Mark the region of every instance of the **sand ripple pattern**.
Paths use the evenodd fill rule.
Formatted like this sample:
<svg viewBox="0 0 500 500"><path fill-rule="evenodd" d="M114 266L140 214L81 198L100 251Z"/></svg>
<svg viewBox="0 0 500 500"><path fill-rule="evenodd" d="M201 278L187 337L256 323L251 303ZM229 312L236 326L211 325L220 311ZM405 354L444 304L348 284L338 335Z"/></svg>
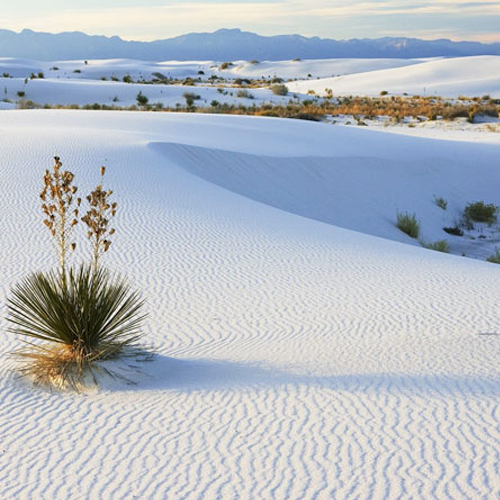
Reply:
<svg viewBox="0 0 500 500"><path fill-rule="evenodd" d="M159 354L135 376L135 386L105 380L103 390L82 395L52 393L32 388L12 374L13 361L7 354L19 344L6 332L3 306L0 333L0 496L1 500L46 499L361 499L488 499L500 497L500 379L498 375L500 340L477 334L498 331L499 269L482 262L439 254L346 230L281 210L231 192L186 170L179 155L149 145L172 140L176 127L204 125L205 117L146 117L136 113L25 112L0 114L2 156L0 160L1 260L0 296L4 305L10 285L31 269L52 267L50 242L41 227L36 198L41 173L56 152L78 175L82 190L93 186L99 164L107 164L110 182L121 202L115 251L109 255L108 266L125 272L144 293L151 313L146 334ZM251 129L265 141L280 138L280 122L261 120L262 132L255 131L255 120L218 117L209 122L237 145ZM310 124L286 125L308 136ZM336 141L334 127L329 129L329 141Z"/></svg>

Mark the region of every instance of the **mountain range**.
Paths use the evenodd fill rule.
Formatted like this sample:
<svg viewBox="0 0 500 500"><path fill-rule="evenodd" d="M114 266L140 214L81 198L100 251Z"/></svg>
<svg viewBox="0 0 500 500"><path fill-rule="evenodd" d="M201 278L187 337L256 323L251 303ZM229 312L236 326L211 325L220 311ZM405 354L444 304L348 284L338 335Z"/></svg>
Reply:
<svg viewBox="0 0 500 500"><path fill-rule="evenodd" d="M34 59L43 61L81 59L94 59L127 58L154 61L177 60L214 60L219 61L242 60L284 60L297 58L308 59L339 58L411 58L444 56L453 57L476 55L500 55L500 43L485 44L477 42L456 42L445 39L427 40L412 38L390 38L337 40L295 35L261 36L257 34L236 29L221 29L212 33L192 33L172 38L148 42L126 41L119 37L93 36L80 32L68 32L57 34L38 32L26 29L19 33L0 29L0 57L12 57Z"/></svg>

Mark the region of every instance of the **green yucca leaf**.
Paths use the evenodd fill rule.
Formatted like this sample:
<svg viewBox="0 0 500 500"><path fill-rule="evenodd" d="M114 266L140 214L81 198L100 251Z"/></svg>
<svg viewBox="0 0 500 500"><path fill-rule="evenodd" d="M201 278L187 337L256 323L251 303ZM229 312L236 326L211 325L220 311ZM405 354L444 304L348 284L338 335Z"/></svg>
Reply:
<svg viewBox="0 0 500 500"><path fill-rule="evenodd" d="M113 276L107 270L101 269L94 271L89 265L68 271L66 280L61 280L60 274L55 272L33 273L15 286L8 302L8 320L11 325L8 331L24 336L67 345L79 350L86 355L100 359L116 353L125 346L131 346L138 341L141 335L141 328L145 315L141 313L144 303L138 293L131 290L123 279Z"/></svg>

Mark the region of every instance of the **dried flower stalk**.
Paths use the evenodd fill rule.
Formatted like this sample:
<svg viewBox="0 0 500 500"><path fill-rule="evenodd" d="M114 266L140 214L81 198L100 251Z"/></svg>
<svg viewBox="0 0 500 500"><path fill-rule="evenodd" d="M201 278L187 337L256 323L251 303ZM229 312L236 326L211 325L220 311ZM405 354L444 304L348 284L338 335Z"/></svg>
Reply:
<svg viewBox="0 0 500 500"><path fill-rule="evenodd" d="M55 239L58 250L60 265L60 269L62 284L65 285L66 281L66 260L70 251L74 251L76 247L76 243L70 241L71 232L78 222L79 208L81 201L80 197L75 200L74 196L77 191L77 187L73 185L74 175L71 171L62 171L62 164L58 155L54 159L53 171L46 170L43 180L44 186L40 194L42 202L41 208L46 218L42 221ZM78 207L73 208L74 201Z"/></svg>
<svg viewBox="0 0 500 500"><path fill-rule="evenodd" d="M115 216L117 204L116 202L110 203L109 199L113 192L112 190L105 191L102 186L105 173L105 168L103 165L100 170L101 178L101 182L86 198L90 205L90 208L81 220L88 226L87 238L91 241L93 256L93 266L94 272L97 271L100 256L105 252L107 252L111 244L110 236L114 234L115 228L109 228L110 219Z"/></svg>

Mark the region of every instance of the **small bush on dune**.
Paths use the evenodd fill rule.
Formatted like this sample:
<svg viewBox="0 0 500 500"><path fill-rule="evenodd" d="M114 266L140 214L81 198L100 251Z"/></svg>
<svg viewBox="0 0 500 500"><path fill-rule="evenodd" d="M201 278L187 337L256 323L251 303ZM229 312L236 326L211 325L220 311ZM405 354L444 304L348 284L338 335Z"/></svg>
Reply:
<svg viewBox="0 0 500 500"><path fill-rule="evenodd" d="M448 203L447 200L441 197L434 197L434 201L435 205L442 209L442 210L446 210L447 208Z"/></svg>
<svg viewBox="0 0 500 500"><path fill-rule="evenodd" d="M141 93L143 92L141 91L137 94L136 98L137 104L144 107L148 104L149 100L148 97Z"/></svg>
<svg viewBox="0 0 500 500"><path fill-rule="evenodd" d="M486 223L490 225L497 222L497 216L499 208L492 204L485 204L484 201L476 201L478 202L469 203L466 207L464 211L464 216L472 221L482 223Z"/></svg>
<svg viewBox="0 0 500 500"><path fill-rule="evenodd" d="M245 89L241 89L240 91L239 89L236 95L238 98L243 98L254 99L254 97L249 91Z"/></svg>
<svg viewBox="0 0 500 500"><path fill-rule="evenodd" d="M186 100L188 99L197 100L201 99L201 95L197 94L196 94L193 92L185 92L184 91L183 96Z"/></svg>
<svg viewBox="0 0 500 500"><path fill-rule="evenodd" d="M497 247L496 249L495 247L495 253L486 259L489 262L497 264L500 264L500 252Z"/></svg>
<svg viewBox="0 0 500 500"><path fill-rule="evenodd" d="M95 383L95 375L100 369L96 362L123 355L127 352L138 353L137 342L141 335L141 326L145 317L141 312L143 303L138 293L131 290L124 280L113 275L100 265L101 257L111 246L110 236L116 232L109 225L116 212L116 203L109 201L113 191L104 191L102 183L106 168L101 167L101 183L86 197L89 207L84 216L80 218L81 198L75 197L78 189L74 184L74 175L69 171L63 171L61 161L56 156L53 170L45 172L43 189L40 196L45 217L44 222L56 244L59 265L56 271L32 273L13 288L8 304L9 331L18 335L45 342L41 345L26 340L27 347L16 353L24 362L20 371L31 377L35 383L62 388L70 387L76 389L83 387L87 376L91 375ZM68 260L77 248L72 234L80 221L85 223L92 251L91 264L84 264L68 269ZM109 370L102 368L105 373L112 374Z"/></svg>
<svg viewBox="0 0 500 500"><path fill-rule="evenodd" d="M288 93L288 88L286 85L282 84L275 84L270 87L273 94L281 96L286 96Z"/></svg>
<svg viewBox="0 0 500 500"><path fill-rule="evenodd" d="M410 214L407 212L397 212L397 222L396 226L403 232L409 236L413 238L418 238L420 231L420 224L416 217L416 213Z"/></svg>
<svg viewBox="0 0 500 500"><path fill-rule="evenodd" d="M436 251L446 253L450 253L450 248L448 243L447 240L439 240L439 241L427 243L421 241L421 245L425 248Z"/></svg>

